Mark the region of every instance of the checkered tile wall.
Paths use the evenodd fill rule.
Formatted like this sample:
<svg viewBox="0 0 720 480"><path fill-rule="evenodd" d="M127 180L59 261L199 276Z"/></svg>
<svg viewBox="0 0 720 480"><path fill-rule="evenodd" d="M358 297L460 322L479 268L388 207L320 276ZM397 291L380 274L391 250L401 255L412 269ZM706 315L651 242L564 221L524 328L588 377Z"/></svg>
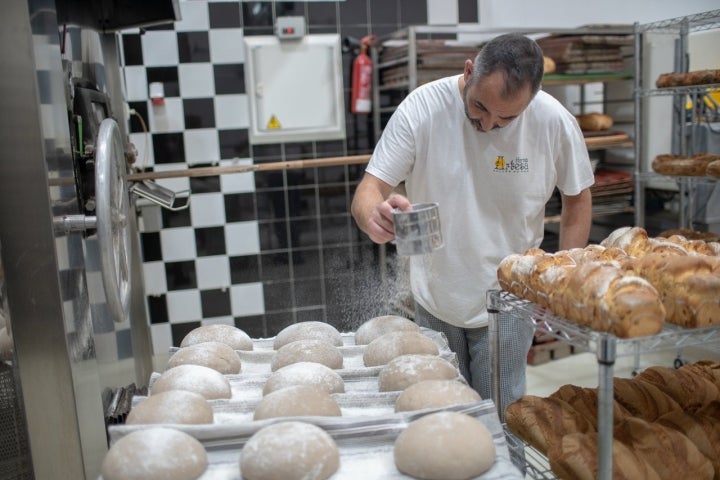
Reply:
<svg viewBox="0 0 720 480"><path fill-rule="evenodd" d="M271 336L292 322L321 319L342 328L353 328L370 316L385 313L395 293L392 285L382 285L378 262L378 249L359 232L348 213L353 191L363 172L364 165L273 172L243 173L211 177L158 180L160 184L176 192L191 191L189 209L173 212L154 205L142 204L140 219L143 267L154 351L161 354L180 341L188 331L202 324L223 323L237 325L254 337ZM370 153L373 143L371 117L346 115L347 140L255 145L248 143L248 104L244 79L243 36L272 34L275 17L285 15L304 15L309 33L339 33L341 38L390 33L406 25L429 23L426 0L348 0L341 2L220 2L195 0L180 2L182 21L163 26L122 32L121 41L126 100L131 108L130 136L139 153L138 167L158 171L213 165L245 165L273 161ZM458 0L459 22L477 22L477 0ZM154 81L164 84L165 104L153 106L148 97L148 85ZM350 67L354 54L348 51L343 57L346 92L349 96Z"/></svg>

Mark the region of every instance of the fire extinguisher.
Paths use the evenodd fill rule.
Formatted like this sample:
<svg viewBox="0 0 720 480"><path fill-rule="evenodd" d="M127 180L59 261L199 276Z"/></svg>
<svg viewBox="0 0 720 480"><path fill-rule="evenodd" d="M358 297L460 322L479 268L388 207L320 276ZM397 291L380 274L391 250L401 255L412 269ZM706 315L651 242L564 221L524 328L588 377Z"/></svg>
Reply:
<svg viewBox="0 0 720 480"><path fill-rule="evenodd" d="M362 38L361 43L361 50L357 57L353 60L352 76L351 99L351 112L354 114L365 114L370 113L372 104L371 97L372 73L372 62L367 53L371 43L375 38L375 35L369 35Z"/></svg>

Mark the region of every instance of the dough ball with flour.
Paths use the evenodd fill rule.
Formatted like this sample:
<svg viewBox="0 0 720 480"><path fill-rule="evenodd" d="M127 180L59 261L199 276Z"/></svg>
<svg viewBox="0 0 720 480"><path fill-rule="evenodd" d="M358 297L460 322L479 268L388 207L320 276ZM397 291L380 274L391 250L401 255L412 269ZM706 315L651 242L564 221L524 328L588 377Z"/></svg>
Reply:
<svg viewBox="0 0 720 480"><path fill-rule="evenodd" d="M293 421L285 421L266 426L254 434L247 442L241 451L240 470L243 479L252 480L280 479L285 480L326 480L338 470L340 463L339 449L331 436L317 425Z"/></svg>
<svg viewBox="0 0 720 480"><path fill-rule="evenodd" d="M457 368L451 363L443 358L436 355L420 354L405 354L390 360L387 365L383 367L378 376L378 387L380 392L393 391L401 391L418 382L431 379L456 379L460 374Z"/></svg>
<svg viewBox="0 0 720 480"><path fill-rule="evenodd" d="M263 386L263 396L281 389L296 385L306 385L315 386L324 390L329 393L344 393L344 379L336 372L325 365L314 362L298 362L283 367L272 373Z"/></svg>
<svg viewBox="0 0 720 480"><path fill-rule="evenodd" d="M371 342L367 346L363 356L364 365L368 367L384 365L393 359L401 355L408 354L422 354L439 355L439 350L437 344L428 337L419 332L407 331L397 331L384 334Z"/></svg>
<svg viewBox="0 0 720 480"><path fill-rule="evenodd" d="M311 339L293 341L281 347L276 351L271 360L270 367L273 372L283 367L294 363L303 362L314 362L322 364L332 369L339 369L343 367L343 356L338 347L322 340Z"/></svg>
<svg viewBox="0 0 720 480"><path fill-rule="evenodd" d="M492 436L490 432L482 422L474 417L456 412L445 411L429 414L411 422L395 441L394 450L395 465L400 471L415 478L441 480L460 480L473 478L487 471L494 463L496 454Z"/></svg>
<svg viewBox="0 0 720 480"><path fill-rule="evenodd" d="M420 328L416 323L404 317L393 315L386 315L373 318L360 325L355 334L355 345L367 345L377 338L386 333L397 331L414 331L419 332Z"/></svg>
<svg viewBox="0 0 720 480"><path fill-rule="evenodd" d="M425 380L411 385L401 392L396 401L395 406L395 412L417 410L429 408L441 408L455 405L459 405L478 402L482 400L481 396L472 388L466 384L456 380L438 380Z"/></svg>
<svg viewBox="0 0 720 480"><path fill-rule="evenodd" d="M198 365L180 365L163 372L155 381L151 387L151 395L153 395L171 390L184 390L197 393L209 400L216 399L231 398L232 394L230 383L227 378L216 370L206 367Z"/></svg>
<svg viewBox="0 0 720 480"><path fill-rule="evenodd" d="M327 392L318 387L306 385L295 385L270 393L262 398L256 407L254 413L254 420L282 417L309 416L341 416L341 410L334 398Z"/></svg>
<svg viewBox="0 0 720 480"><path fill-rule="evenodd" d="M182 390L169 390L148 397L134 406L129 413L126 419L126 424L212 424L214 419L213 410L206 398L198 393Z"/></svg>
<svg viewBox="0 0 720 480"><path fill-rule="evenodd" d="M254 349L253 342L249 335L239 328L230 325L220 324L212 324L198 327L189 332L182 340L180 347L185 347L200 343L213 341L223 343L229 346L235 350L249 351Z"/></svg>
<svg viewBox="0 0 720 480"><path fill-rule="evenodd" d="M192 345L178 349L169 359L167 363L167 369L182 365L198 365L211 368L223 374L238 374L241 370L241 362L239 357L235 350L226 344L214 341L209 341Z"/></svg>
<svg viewBox="0 0 720 480"><path fill-rule="evenodd" d="M188 434L171 428L154 427L132 432L121 438L110 447L102 463L101 471L103 480L196 480L206 471L208 464L207 454L202 444L196 439Z"/></svg>
<svg viewBox="0 0 720 480"><path fill-rule="evenodd" d="M343 340L338 330L333 325L318 321L305 321L290 325L279 332L275 338L272 346L276 350L289 343L299 340L311 339L324 341L338 347L343 345Z"/></svg>

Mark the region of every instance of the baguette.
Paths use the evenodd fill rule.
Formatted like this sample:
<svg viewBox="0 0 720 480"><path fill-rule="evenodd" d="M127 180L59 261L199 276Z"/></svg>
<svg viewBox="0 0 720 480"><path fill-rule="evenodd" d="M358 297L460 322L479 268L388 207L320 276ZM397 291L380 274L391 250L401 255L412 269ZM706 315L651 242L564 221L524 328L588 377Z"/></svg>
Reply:
<svg viewBox="0 0 720 480"><path fill-rule="evenodd" d="M652 421L669 412L682 409L677 402L654 385L647 382L633 379L621 378L614 378L613 384L614 398L619 403L634 417L640 418L648 421Z"/></svg>
<svg viewBox="0 0 720 480"><path fill-rule="evenodd" d="M696 480L711 480L714 476L714 468L710 461L688 437L674 429L638 418L629 417L615 426L614 432L615 438L631 448L637 455L645 459L663 479L679 479L686 478Z"/></svg>
<svg viewBox="0 0 720 480"><path fill-rule="evenodd" d="M716 400L720 400L720 392L715 384L703 377L689 370L678 370L668 367L654 366L643 370L634 379L651 383L676 401L683 410L695 410L704 405Z"/></svg>
<svg viewBox="0 0 720 480"><path fill-rule="evenodd" d="M707 164L706 171L706 175L716 178L720 178L720 160L715 160Z"/></svg>
<svg viewBox="0 0 720 480"><path fill-rule="evenodd" d="M698 449L703 455L711 461L715 473L714 480L720 480L720 418L709 415L704 415L683 411L674 411L666 414L657 419L656 423L665 427L673 429L685 435Z"/></svg>
<svg viewBox="0 0 720 480"><path fill-rule="evenodd" d="M564 480L596 480L598 476L598 451L596 435L591 433L573 433L564 436L558 446L554 446L548 453L548 457L551 469L560 478ZM630 447L613 438L612 445L612 479L617 480L660 480L661 478L646 459L636 454Z"/></svg>
<svg viewBox="0 0 720 480"><path fill-rule="evenodd" d="M594 431L592 424L565 402L554 398L546 398L530 395L525 395L507 407L505 411L505 418L508 428L519 437L546 455L550 447L559 443L565 434L577 432L590 432Z"/></svg>

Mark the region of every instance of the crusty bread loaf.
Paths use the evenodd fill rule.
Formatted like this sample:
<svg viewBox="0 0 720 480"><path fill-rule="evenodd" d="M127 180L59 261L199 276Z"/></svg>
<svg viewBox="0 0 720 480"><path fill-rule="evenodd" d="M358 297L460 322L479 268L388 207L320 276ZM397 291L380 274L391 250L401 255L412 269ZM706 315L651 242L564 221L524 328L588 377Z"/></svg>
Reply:
<svg viewBox="0 0 720 480"><path fill-rule="evenodd" d="M716 155L705 153L701 153L690 156L662 154L655 157L651 165L653 170L658 173L665 175L676 176L705 176L709 164L720 158Z"/></svg>
<svg viewBox="0 0 720 480"><path fill-rule="evenodd" d="M551 446L560 442L563 436L569 433L594 431L590 422L562 400L529 395L525 395L507 407L505 411L505 418L508 428L519 437L546 455Z"/></svg>
<svg viewBox="0 0 720 480"><path fill-rule="evenodd" d="M556 398L564 401L590 422L594 429L598 429L598 408L599 406L597 389L577 386L575 385L567 384L562 386L548 397L552 398ZM613 421L617 422L630 415L627 409L620 405L617 401L613 400Z"/></svg>
<svg viewBox="0 0 720 480"><path fill-rule="evenodd" d="M598 448L596 434L592 433L573 433L564 436L559 444L550 449L548 456L551 469L558 477L564 480L596 480L598 476ZM629 447L618 440L613 438L612 447L612 479L617 480L658 480L662 478L643 457L639 456Z"/></svg>
<svg viewBox="0 0 720 480"><path fill-rule="evenodd" d="M663 296L663 304L667 314L666 321L686 327L702 327L720 325L720 276L715 273L719 260L715 257L695 255L680 256L651 253L626 263L626 267L649 281Z"/></svg>
<svg viewBox="0 0 720 480"><path fill-rule="evenodd" d="M664 414L681 408L677 402L654 385L640 380L623 378L615 378L613 384L614 398L619 403L633 416L652 422Z"/></svg>
<svg viewBox="0 0 720 480"><path fill-rule="evenodd" d="M663 88L683 86L703 85L707 84L720 83L720 69L703 69L683 73L677 72L671 72L660 74L656 81L656 86L659 88Z"/></svg>
<svg viewBox="0 0 720 480"><path fill-rule="evenodd" d="M720 178L720 160L715 160L708 163L708 164L706 168L706 175L716 178Z"/></svg>
<svg viewBox="0 0 720 480"><path fill-rule="evenodd" d="M674 411L666 414L657 419L656 423L680 432L690 439L702 454L711 461L715 472L715 480L720 479L720 417L709 415L705 415L684 411Z"/></svg>
<svg viewBox="0 0 720 480"><path fill-rule="evenodd" d="M713 382L689 370L680 370L669 367L654 366L647 368L638 374L635 379L653 384L676 401L684 410L695 410L704 405L716 400L720 400L720 392Z"/></svg>
<svg viewBox="0 0 720 480"><path fill-rule="evenodd" d="M598 131L607 130L611 128L613 124L613 119L609 115L595 112L583 114L575 116L582 131Z"/></svg>
<svg viewBox="0 0 720 480"><path fill-rule="evenodd" d="M683 365L680 369L682 372L687 370L701 376L714 383L716 387L720 390L720 362L709 360L703 360Z"/></svg>
<svg viewBox="0 0 720 480"><path fill-rule="evenodd" d="M711 232L706 232L685 228L675 228L662 231L658 235L658 237L666 238L670 240L675 237L680 237L684 240L692 240L715 241L720 240L720 234Z"/></svg>
<svg viewBox="0 0 720 480"><path fill-rule="evenodd" d="M640 418L629 417L615 425L614 432L615 438L627 445L639 456L645 459L662 478L673 479L681 479L686 478L711 480L714 476L714 469L709 459L705 457L690 439L678 431L653 422L646 421Z"/></svg>
<svg viewBox="0 0 720 480"><path fill-rule="evenodd" d="M544 63L543 68L543 73L546 74L550 74L555 72L556 70L556 63L551 57L545 56L543 58Z"/></svg>

